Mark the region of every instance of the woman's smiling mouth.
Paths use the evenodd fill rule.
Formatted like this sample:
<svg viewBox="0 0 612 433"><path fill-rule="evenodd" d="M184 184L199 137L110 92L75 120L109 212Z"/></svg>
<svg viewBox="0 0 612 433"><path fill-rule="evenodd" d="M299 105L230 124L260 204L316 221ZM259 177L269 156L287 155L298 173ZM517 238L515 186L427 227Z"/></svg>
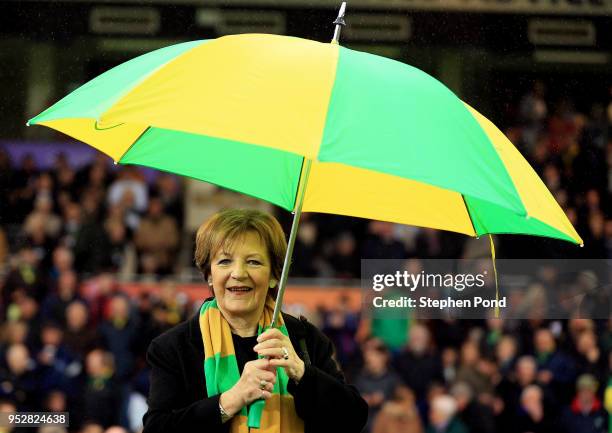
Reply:
<svg viewBox="0 0 612 433"><path fill-rule="evenodd" d="M225 289L232 293L237 294L247 293L253 290L251 287L245 286L235 286Z"/></svg>

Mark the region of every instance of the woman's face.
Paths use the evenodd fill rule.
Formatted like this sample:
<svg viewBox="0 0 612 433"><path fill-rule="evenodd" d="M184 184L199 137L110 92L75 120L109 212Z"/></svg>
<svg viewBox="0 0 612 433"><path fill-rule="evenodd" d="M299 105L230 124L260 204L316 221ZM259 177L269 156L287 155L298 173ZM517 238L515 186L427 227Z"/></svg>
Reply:
<svg viewBox="0 0 612 433"><path fill-rule="evenodd" d="M212 283L215 296L219 307L223 314L232 317L257 320L261 314L272 278L271 273L270 258L266 247L257 233L252 231L246 233L237 239L233 244L230 251L226 251L222 248L214 255L211 261L211 275L208 281Z"/></svg>

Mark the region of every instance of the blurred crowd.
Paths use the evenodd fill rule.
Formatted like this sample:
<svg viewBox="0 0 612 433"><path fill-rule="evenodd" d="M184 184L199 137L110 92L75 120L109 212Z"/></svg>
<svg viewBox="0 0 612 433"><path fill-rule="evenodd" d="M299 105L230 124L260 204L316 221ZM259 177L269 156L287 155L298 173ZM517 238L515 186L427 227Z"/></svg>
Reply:
<svg viewBox="0 0 612 433"><path fill-rule="evenodd" d="M148 369L144 355L151 339L193 314L199 306L177 290L171 277L192 263L179 257L191 257L193 233L185 233L182 179L163 173L148 181L137 167L115 167L101 153L86 166L72 167L68 154L57 154L53 168L39 169L32 154L15 161L0 147L0 315L0 411L70 411L70 431L119 433L140 431L148 392ZM310 312L311 317L335 343L337 360L369 404L371 412L367 429L373 433L607 432L612 405L611 369L612 321L575 318L563 321L540 318L520 321L488 320L368 320L342 302L332 309ZM548 100L544 83L538 82L516 103L505 132L535 168L585 241L584 248L549 240L507 236L495 238L502 257L537 257L612 258L612 222L609 203L612 181L612 99L593 105L589 113L577 112L569 99ZM446 232L332 215L304 214L295 248L292 277L360 278L360 258L408 259L488 257L489 243ZM125 276L154 283L156 289L130 298L121 287ZM288 224L290 215L277 213L282 223Z"/></svg>
<svg viewBox="0 0 612 433"><path fill-rule="evenodd" d="M10 258L11 269L20 266L14 262L27 263L45 275L50 273L56 277L58 269L71 266L80 275L92 275L104 271L148 275L168 275L173 271L183 223L183 204L180 185L176 177L166 174L159 175L153 184L148 184L137 167L126 167L114 171L110 159L101 153L89 164L78 169L70 165L68 155L59 153L52 169L40 171L33 155L27 153L16 167L7 153L0 151L0 199L3 204L3 211L0 215L0 264ZM73 263L67 263L71 254Z"/></svg>
<svg viewBox="0 0 612 433"><path fill-rule="evenodd" d="M568 321L539 320L505 321L501 319L408 321L402 324L395 320L381 328L380 324L370 327L364 338L359 339L359 330L350 325L354 320L350 313L331 311L326 314L324 329L340 349L349 351L338 354L346 372L371 407L367 430L373 433L409 433L430 432L449 433L608 432L610 415L612 411L612 354L612 320L572 319ZM405 335L404 342L389 341L388 332L395 326L395 335ZM362 341L347 347L346 341Z"/></svg>

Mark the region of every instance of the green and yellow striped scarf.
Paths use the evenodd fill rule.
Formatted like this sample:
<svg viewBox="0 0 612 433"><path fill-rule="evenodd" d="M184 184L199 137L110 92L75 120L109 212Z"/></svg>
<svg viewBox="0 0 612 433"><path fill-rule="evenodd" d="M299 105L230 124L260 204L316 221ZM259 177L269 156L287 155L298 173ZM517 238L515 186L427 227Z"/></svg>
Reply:
<svg viewBox="0 0 612 433"><path fill-rule="evenodd" d="M199 322L204 345L204 368L207 392L208 397L223 393L233 387L240 377L230 327L218 307L216 299L204 303L200 310ZM288 377L283 368L278 368L276 382L274 386L272 397L266 401L259 400L244 408L231 420L230 433L249 433L252 428L256 428L262 433L298 433L304 431L303 420L296 414L293 396L287 392ZM268 296L258 327L258 335L270 326L274 305L274 300ZM282 334L289 335L281 315L278 320Z"/></svg>

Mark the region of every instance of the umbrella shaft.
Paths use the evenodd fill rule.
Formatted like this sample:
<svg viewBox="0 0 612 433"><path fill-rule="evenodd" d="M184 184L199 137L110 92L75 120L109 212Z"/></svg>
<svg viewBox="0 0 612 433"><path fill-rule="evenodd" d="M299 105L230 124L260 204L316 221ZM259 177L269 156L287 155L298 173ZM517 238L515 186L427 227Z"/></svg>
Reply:
<svg viewBox="0 0 612 433"><path fill-rule="evenodd" d="M288 277L291 259L302 209L303 200L309 175L311 164L311 159L304 159L302 174L299 181L297 201L295 207L293 220L286 253L280 280L279 283L279 288L277 296L272 320L271 327L276 327L278 317L283 302L283 298Z"/></svg>
<svg viewBox="0 0 612 433"><path fill-rule="evenodd" d="M339 24L335 26L334 35L332 41L334 43L338 43L339 41L342 27L343 26Z"/></svg>

